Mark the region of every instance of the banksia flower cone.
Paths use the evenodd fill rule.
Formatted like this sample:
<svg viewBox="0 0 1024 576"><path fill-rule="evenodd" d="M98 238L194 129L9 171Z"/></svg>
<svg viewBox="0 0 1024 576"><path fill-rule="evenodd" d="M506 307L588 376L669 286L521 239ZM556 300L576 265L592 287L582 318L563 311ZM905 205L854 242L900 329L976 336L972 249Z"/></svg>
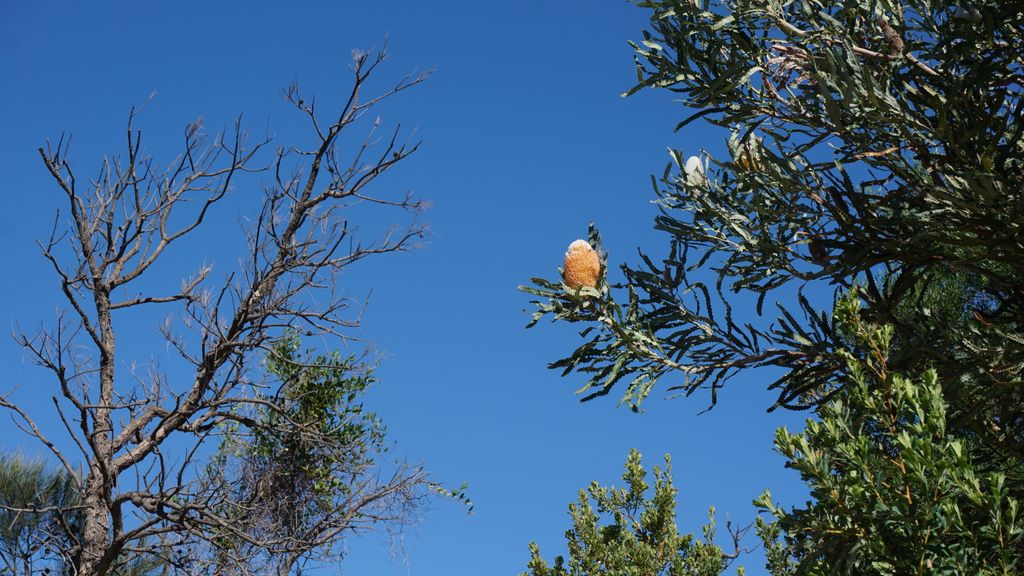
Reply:
<svg viewBox="0 0 1024 576"><path fill-rule="evenodd" d="M692 186L706 186L708 182L704 167L699 157L695 156L691 156L687 160L684 166L684 173L688 184Z"/></svg>
<svg viewBox="0 0 1024 576"><path fill-rule="evenodd" d="M566 285L573 289L577 289L583 286L597 287L601 267L599 256L587 241L580 239L571 243L565 255L564 263L563 278Z"/></svg>
<svg viewBox="0 0 1024 576"><path fill-rule="evenodd" d="M757 136L752 135L742 146L735 161L735 165L742 170L749 171L757 171L761 170L761 153L760 155L761 141Z"/></svg>

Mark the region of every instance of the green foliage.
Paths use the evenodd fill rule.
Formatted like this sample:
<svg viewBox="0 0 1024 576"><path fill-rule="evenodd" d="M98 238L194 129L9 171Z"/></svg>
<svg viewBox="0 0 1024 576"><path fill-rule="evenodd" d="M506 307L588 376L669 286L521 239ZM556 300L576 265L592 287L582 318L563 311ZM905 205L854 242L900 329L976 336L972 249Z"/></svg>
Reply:
<svg viewBox="0 0 1024 576"><path fill-rule="evenodd" d="M753 503L768 516L755 519L755 530L764 547L767 571L774 576L849 574L953 574L1006 575L1019 573L1024 562L1024 518L1004 472L994 471L988 462L971 457L971 439L959 436L948 428L948 404L935 369L913 378L892 370L890 355L896 330L864 320L859 298L853 291L837 302L833 322L847 349L841 352L846 364L838 390L817 408L816 418L808 419L804 430L796 433L780 428L774 446L809 487L812 499L804 507L787 510L775 504L767 491ZM593 483L569 509L574 527L566 533L569 555L549 565L532 543L528 576L576 576L602 574L719 574L725 569L727 557L715 543L714 512L701 540L678 534L675 521L676 494L666 456L666 471L655 468L653 498L638 453L633 450L626 461L625 488L606 488ZM739 535L733 535L739 551Z"/></svg>
<svg viewBox="0 0 1024 576"><path fill-rule="evenodd" d="M530 544L531 558L525 576L656 576L716 576L725 570L728 561L720 547L714 543L715 533L714 509L709 512L710 523L703 528L703 539L678 532L675 517L677 489L673 486L669 459L666 455L664 469L655 466L653 493L648 497L651 488L638 451L631 449L626 462L622 488L602 487L596 481L586 490L580 490L578 502L568 507L574 527L566 532L569 560L559 555L551 566L542 558L537 544Z"/></svg>
<svg viewBox="0 0 1024 576"><path fill-rule="evenodd" d="M335 509L359 487L352 479L373 462L373 457L384 450L385 429L375 414L363 410L360 397L374 381L370 367L354 357L343 358L337 352L325 355L302 350L298 334L289 333L275 343L265 360L265 368L271 379L270 394L259 398L251 413L226 425L220 450L206 470L213 480L231 485L232 496L223 514L234 518L256 537L263 531L282 533L296 531ZM221 547L228 548L239 544L236 534L226 531L220 542Z"/></svg>
<svg viewBox="0 0 1024 576"><path fill-rule="evenodd" d="M63 561L57 554L58 542L67 542L76 536L81 524L81 517L72 509L80 502L76 487L76 481L63 471L55 471L42 460L29 459L19 454L0 454L0 563L12 574L31 574L63 565Z"/></svg>
<svg viewBox="0 0 1024 576"><path fill-rule="evenodd" d="M834 398L820 407L817 420L808 420L804 432L794 434L780 428L774 444L810 487L813 501L804 508L787 512L772 503L768 492L754 503L777 518L775 526L761 520L758 530L768 542L769 565L775 575L796 567L800 574L1015 574L1021 572L1024 546L1024 518L1020 513L1019 500L1008 492L1005 474L988 471L971 461L968 443L948 433L947 408L936 371L930 369L914 379L890 370L888 359L893 329L863 322L857 300L848 297L838 302L836 319L851 339L868 352L862 359L847 354L849 381ZM779 541L784 529L785 546Z"/></svg>
<svg viewBox="0 0 1024 576"><path fill-rule="evenodd" d="M221 429L223 440L217 453L205 470L206 489L217 496L218 516L231 519L227 525L212 526L203 537L214 544L209 561L214 572L229 570L238 561L262 571L286 573L306 561L323 561L341 558L345 536L383 522L396 531L410 521L419 501L433 491L471 505L464 486L453 491L429 480L421 468L395 463L390 470L383 458L387 451L386 430L379 417L363 408L362 396L375 381L371 365L359 357L303 350L297 333L289 333L275 342L267 355L265 392L257 397L248 410L233 415ZM264 542L287 542L266 548Z"/></svg>
<svg viewBox="0 0 1024 576"><path fill-rule="evenodd" d="M279 409L260 409L260 425L254 429L250 448L253 461L267 467L264 473L274 482L295 490L295 497L301 500L307 493L315 498L327 497L351 489L334 473L339 469L353 469L363 466L373 454L384 451L385 429L375 414L365 411L359 399L374 380L368 367L353 356L342 358L338 352L327 355L302 355L298 336L292 333L280 340L266 359L266 370L280 381L275 404Z"/></svg>
<svg viewBox="0 0 1024 576"><path fill-rule="evenodd" d="M581 346L551 366L587 376L585 400L617 389L623 401L637 409L658 383L685 396L708 388L714 405L717 390L739 371L762 366L781 367L775 407L816 410L803 433L778 432L776 446L810 486L814 499L803 508L785 512L766 494L756 502L777 519L756 521L772 574L1019 574L1024 548L1017 503L1024 497L1024 75L1024 12L1019 2L930 0L642 0L635 3L651 12L650 28L635 45L638 83L627 95L647 87L671 91L689 111L677 130L699 119L726 130L728 154L713 158L699 147L670 151L671 161L660 178L652 178L659 210L654 226L667 235L667 247L656 257L641 254L641 263L620 265L626 281L582 295L540 278L522 289L538 297L534 317L584 323ZM829 286L835 299L813 302L804 295Z"/></svg>
<svg viewBox="0 0 1024 576"><path fill-rule="evenodd" d="M557 284L535 280L540 315L554 313L553 302L564 302L555 318L589 321L583 346L553 366L576 369L590 377L587 387L608 393L610 370L626 385L621 398L634 405L642 401L663 376L679 373L667 388L688 394L705 387L714 391L740 370L769 364L783 368L777 405L803 409L819 402L834 388L844 365L829 308L791 294L808 283L861 287L865 315L896 330L896 340L915 352L896 355L910 374L932 366L971 396L972 428L980 434L995 419L1014 424L1001 443L1023 438L1019 393L1024 357L1024 187L1024 120L1022 109L1024 14L1014 3L933 1L875 2L651 0L637 3L651 12L651 28L635 46L639 83L631 92L650 86L674 92L692 112L677 128L699 118L728 130L729 157L705 159L707 174L694 175L682 151L671 150L672 161L655 185L660 211L655 227L668 235L668 248L660 258L644 256L639 266L624 265L623 312L593 318L569 310ZM914 300L951 276L963 283L953 305L963 312L957 322L943 322ZM733 307L747 301L760 312L771 302L777 318L769 325L737 318ZM613 290L601 292L598 310L612 309ZM690 278L696 269L714 271L714 282Z"/></svg>
<svg viewBox="0 0 1024 576"><path fill-rule="evenodd" d="M810 301L807 288L857 294L862 319L889 329L888 370L910 376L935 371L947 408L947 433L959 439L979 474L1003 474L1009 495L1024 497L1024 99L1024 12L1017 3L986 1L821 2L814 0L651 0L637 3L651 13L650 30L635 44L638 84L632 91L652 87L673 92L691 112L677 128L700 119L727 130L729 155L715 159L698 149L670 150L671 162L654 185L660 211L654 226L668 235L667 249L657 258L642 254L638 265L621 264L626 281L582 298L558 284L537 279L526 291L538 296L533 324L543 317L584 323L581 346L551 366L587 376L585 400L617 389L623 402L637 409L657 386L683 396L707 389L713 406L719 388L740 371L765 366L781 368L781 377L768 386L779 393L774 408L815 409L849 385L849 355L862 360L872 353L838 329L831 313L835 301Z"/></svg>

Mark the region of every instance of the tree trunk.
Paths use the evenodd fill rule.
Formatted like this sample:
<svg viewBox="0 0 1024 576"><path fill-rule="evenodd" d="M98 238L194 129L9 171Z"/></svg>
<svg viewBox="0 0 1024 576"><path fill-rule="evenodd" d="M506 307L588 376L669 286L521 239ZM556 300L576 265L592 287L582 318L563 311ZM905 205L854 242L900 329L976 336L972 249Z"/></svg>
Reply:
<svg viewBox="0 0 1024 576"><path fill-rule="evenodd" d="M113 562L110 499L116 476L112 455L112 432L111 407L114 401L115 355L115 338L112 321L108 286L103 281L102 274L96 273L94 280L95 288L94 297L101 340L97 343L100 355L99 362L99 405L92 409L93 420L90 441L95 458L91 464L85 488L85 514L81 547L82 552L77 576L104 576Z"/></svg>
<svg viewBox="0 0 1024 576"><path fill-rule="evenodd" d="M77 572L77 576L104 576L109 566L109 562L104 560L110 545L110 518L105 496L107 491L102 473L94 463L90 470L86 485L84 518L79 566Z"/></svg>

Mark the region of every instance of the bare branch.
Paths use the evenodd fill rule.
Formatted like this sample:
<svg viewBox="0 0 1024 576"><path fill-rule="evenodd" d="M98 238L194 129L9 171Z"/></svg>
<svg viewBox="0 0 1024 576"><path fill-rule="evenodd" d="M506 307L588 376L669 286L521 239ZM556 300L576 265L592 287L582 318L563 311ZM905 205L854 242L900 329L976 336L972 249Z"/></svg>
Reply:
<svg viewBox="0 0 1024 576"><path fill-rule="evenodd" d="M18 339L36 362L54 376L74 413L54 397L58 417L83 458L81 522L74 547L60 550L81 576L104 575L123 554L133 555L154 537L170 550L183 546L212 546L212 540L228 536L239 543L237 550L211 555L236 568L257 557L286 567L319 555L329 556L342 536L380 522L403 521L427 475L419 468L400 466L391 477L381 477L370 454L363 460L325 459L326 471L349 487L349 495L309 513L300 525L268 516L270 495L247 483L259 472L269 479L278 473L242 450L245 442L283 433L326 454L356 455L333 434L342 427L358 425L355 416L339 417L327 431L295 415L293 403L305 396L281 396L293 383L268 379L263 361L282 336L300 326L305 333L351 338L345 330L359 324L358 310L335 284L339 273L366 257L408 250L427 230L415 221L368 240L357 237L351 209L356 205L417 212L424 204L406 193L397 197L376 188L384 174L419 149L397 127L382 141L375 136L379 118L350 152L341 134L361 124L367 113L388 98L423 82L430 72L408 75L378 93L371 93L369 77L387 59L385 51L353 54L352 85L342 106L326 117L292 85L284 95L309 123L316 149L280 146L269 165L258 160L269 139L249 143L239 119L228 133L204 134L201 118L185 127L181 154L164 167L143 152L138 108L128 113L124 157L104 158L95 177L81 185L70 163L66 138L38 152L69 205L67 222L58 217L47 241L39 244L73 313L59 316L54 329ZM174 290L160 277L169 247L213 224L215 209L235 187L249 187L248 176L271 168L273 175L263 187L263 201L245 233L247 248L237 267L217 283L205 261ZM150 303L172 311L158 333L188 365L191 375L170 379L157 369L144 377L116 343L134 336L114 322L129 316L142 318ZM47 446L71 473L72 465L23 410L3 396L0 405L12 411L21 426ZM220 475L204 448L218 442L236 477ZM347 364L324 363L304 370L346 370ZM292 514L313 503L300 499L290 503ZM174 553L158 551L156 555L174 560ZM130 379L119 373L130 365Z"/></svg>

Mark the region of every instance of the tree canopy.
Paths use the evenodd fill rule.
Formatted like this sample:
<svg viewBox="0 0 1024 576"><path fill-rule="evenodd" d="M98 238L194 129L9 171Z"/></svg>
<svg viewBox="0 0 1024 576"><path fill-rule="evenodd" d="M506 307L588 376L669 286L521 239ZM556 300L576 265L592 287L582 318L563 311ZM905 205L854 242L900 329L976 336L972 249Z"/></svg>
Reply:
<svg viewBox="0 0 1024 576"><path fill-rule="evenodd" d="M717 157L701 149L671 150L671 162L653 183L659 212L654 225L667 236L667 247L619 266L625 282L578 288L538 277L524 290L538 297L532 325L544 317L583 324L581 346L550 366L585 376L584 401L616 392L636 410L657 389L689 395L705 389L713 406L719 389L739 372L768 365L782 368L775 404L766 408L812 409L815 417L801 433L779 432L776 445L811 488L816 500L805 509L788 512L759 501L779 518L786 545L769 549L777 570L805 573L1015 573L1024 550L1016 510L1024 491L1024 179L1024 9L1016 2L748 0L654 0L636 2L651 13L650 27L635 45L638 84L626 94L650 88L672 92L687 109L677 131L699 120L724 129L728 155ZM590 242L602 250L595 228Z"/></svg>
<svg viewBox="0 0 1024 576"><path fill-rule="evenodd" d="M676 128L699 119L728 130L729 158L702 157L707 173L695 179L682 151L672 150L672 162L654 183L660 211L655 227L666 233L668 246L658 257L644 256L639 266L623 264L626 294L621 313L609 308L613 291L604 292L599 306L584 307L568 299L557 283L535 283L540 313L608 325L565 361L566 367L595 373L589 392L603 394L629 375L622 395L637 405L650 393L649 382L672 372L685 372L684 382L669 385L689 394L706 385L713 392L741 368L772 364L788 369L777 385L780 406L803 407L824 398L840 363L827 307L800 299L803 322L783 308L771 327L735 319L729 301L750 294L761 312L774 300L786 305L784 289L820 282L845 290L858 285L867 316L894 325L910 362L933 362L949 380L982 379L994 389L979 400L1012 392L1022 365L1019 321L1024 316L1021 167L1023 156L1020 82L1022 12L1011 3L978 3L966 13L956 2L693 2L681 0L637 3L651 11L651 28L636 45L639 84L628 93L647 88L669 90L692 112ZM957 281L962 305L953 319L927 303L930 287ZM697 268L714 271L715 283L688 281ZM601 369L619 364L612 379ZM999 414L1009 426L1016 414Z"/></svg>

